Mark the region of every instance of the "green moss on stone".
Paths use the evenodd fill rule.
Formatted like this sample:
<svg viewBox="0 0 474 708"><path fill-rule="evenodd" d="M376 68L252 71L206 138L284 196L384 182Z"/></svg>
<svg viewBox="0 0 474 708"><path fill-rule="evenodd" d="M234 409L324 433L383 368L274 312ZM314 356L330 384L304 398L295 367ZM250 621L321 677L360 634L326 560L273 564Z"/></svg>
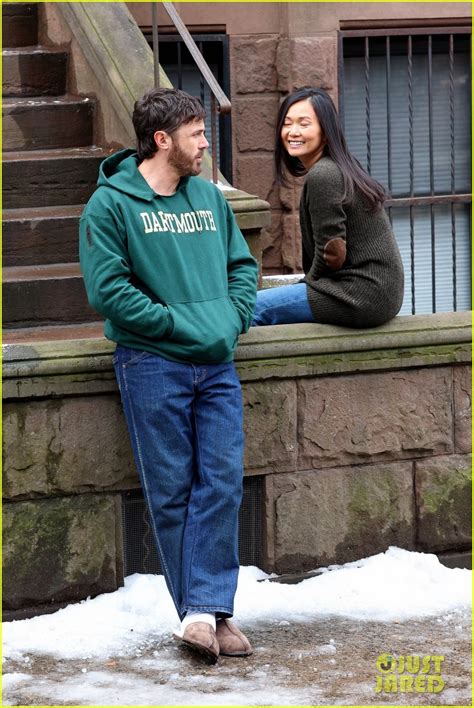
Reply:
<svg viewBox="0 0 474 708"><path fill-rule="evenodd" d="M436 345L405 349L389 349L341 352L337 353L332 352L325 354L306 354L283 357L251 359L251 360L239 359L239 351L237 350L236 363L239 374L243 380L254 378L264 379L271 376L299 377L326 374L351 373L362 371L380 370L396 367L404 368L432 366L441 364L446 365L469 360L470 354L470 347L466 344L454 344L452 345Z"/></svg>
<svg viewBox="0 0 474 708"><path fill-rule="evenodd" d="M380 471L370 481L366 479L362 480L356 476L351 481L349 489L350 499L348 506L350 528L354 529L366 526L368 519L377 521L379 530L396 519L398 510L395 503L399 492L396 482L391 474Z"/></svg>
<svg viewBox="0 0 474 708"><path fill-rule="evenodd" d="M63 505L53 500L43 502L24 502L5 505L3 517L3 564L4 598L6 605L11 607L20 606L24 601L39 599L52 595L61 585L61 579L64 573L65 561L69 552L68 533L70 518Z"/></svg>
<svg viewBox="0 0 474 708"><path fill-rule="evenodd" d="M4 508L3 540L4 544L3 564L4 596L5 608L14 609L27 605L71 599L79 599L95 592L112 590L116 588L117 520L116 496L81 495L72 497L6 504Z"/></svg>
<svg viewBox="0 0 474 708"><path fill-rule="evenodd" d="M449 513L450 509L457 509L457 501L471 497L471 474L469 469L460 469L454 466L450 467L448 466L445 471L445 474L437 474L428 488L423 491L423 505L425 510L429 513L437 514L442 513Z"/></svg>
<svg viewBox="0 0 474 708"><path fill-rule="evenodd" d="M69 538L71 546L76 551L68 557L66 569L66 577L71 583L76 584L96 575L99 568L105 563L110 567L110 573L113 573L114 558L112 557L115 549L115 535L111 539L110 527L114 528L113 523L107 523L114 516L114 504L110 498L103 498L79 515L76 515L69 528Z"/></svg>

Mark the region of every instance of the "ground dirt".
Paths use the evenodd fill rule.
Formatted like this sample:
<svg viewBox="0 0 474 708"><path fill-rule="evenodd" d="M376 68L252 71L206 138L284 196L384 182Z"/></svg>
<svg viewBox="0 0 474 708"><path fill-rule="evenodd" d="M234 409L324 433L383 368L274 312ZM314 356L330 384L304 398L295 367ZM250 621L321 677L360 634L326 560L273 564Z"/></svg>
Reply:
<svg viewBox="0 0 474 708"><path fill-rule="evenodd" d="M255 648L254 655L244 659L220 658L216 665L208 666L170 638L148 643L131 657L73 661L33 655L18 661L6 661L2 670L5 677L4 705L312 705L450 705L471 706L471 629L469 616L453 614L449 618L385 623L326 618L308 623L273 622L242 628L247 632ZM393 657L439 655L444 656L441 673L445 686L441 693L418 692L394 693L376 692L377 656L389 652ZM18 677L10 682L7 675Z"/></svg>

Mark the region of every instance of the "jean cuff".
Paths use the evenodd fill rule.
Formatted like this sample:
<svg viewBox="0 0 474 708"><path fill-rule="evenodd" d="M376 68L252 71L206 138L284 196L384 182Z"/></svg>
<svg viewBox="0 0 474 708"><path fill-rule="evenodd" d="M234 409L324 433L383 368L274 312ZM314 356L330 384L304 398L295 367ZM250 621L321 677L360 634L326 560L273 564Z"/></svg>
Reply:
<svg viewBox="0 0 474 708"><path fill-rule="evenodd" d="M181 608L181 613L183 616L190 611L194 612L213 613L218 617L233 617L233 607L213 606L190 606L188 605Z"/></svg>

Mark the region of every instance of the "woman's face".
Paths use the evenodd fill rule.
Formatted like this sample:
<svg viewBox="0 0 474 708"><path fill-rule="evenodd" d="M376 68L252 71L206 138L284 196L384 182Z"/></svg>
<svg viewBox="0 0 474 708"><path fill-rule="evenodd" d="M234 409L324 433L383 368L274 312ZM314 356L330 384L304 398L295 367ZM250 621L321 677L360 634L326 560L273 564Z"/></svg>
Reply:
<svg viewBox="0 0 474 708"><path fill-rule="evenodd" d="M309 168L317 162L322 155L325 142L323 133L317 117L311 104L308 98L295 103L288 109L281 132L282 145L291 157L296 157L301 161L305 168Z"/></svg>

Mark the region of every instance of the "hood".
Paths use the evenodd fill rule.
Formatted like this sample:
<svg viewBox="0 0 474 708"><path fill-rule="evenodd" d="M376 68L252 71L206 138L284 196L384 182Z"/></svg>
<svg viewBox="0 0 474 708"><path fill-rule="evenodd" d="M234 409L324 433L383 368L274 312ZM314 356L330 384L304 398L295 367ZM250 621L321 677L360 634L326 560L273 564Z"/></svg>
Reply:
<svg viewBox="0 0 474 708"><path fill-rule="evenodd" d="M156 194L137 169L139 163L138 156L135 150L131 149L124 149L115 153L108 157L101 163L99 171L98 186L106 186L117 190L123 193L148 202L152 201L156 196ZM185 187L190 177L182 177L177 187L177 191Z"/></svg>

